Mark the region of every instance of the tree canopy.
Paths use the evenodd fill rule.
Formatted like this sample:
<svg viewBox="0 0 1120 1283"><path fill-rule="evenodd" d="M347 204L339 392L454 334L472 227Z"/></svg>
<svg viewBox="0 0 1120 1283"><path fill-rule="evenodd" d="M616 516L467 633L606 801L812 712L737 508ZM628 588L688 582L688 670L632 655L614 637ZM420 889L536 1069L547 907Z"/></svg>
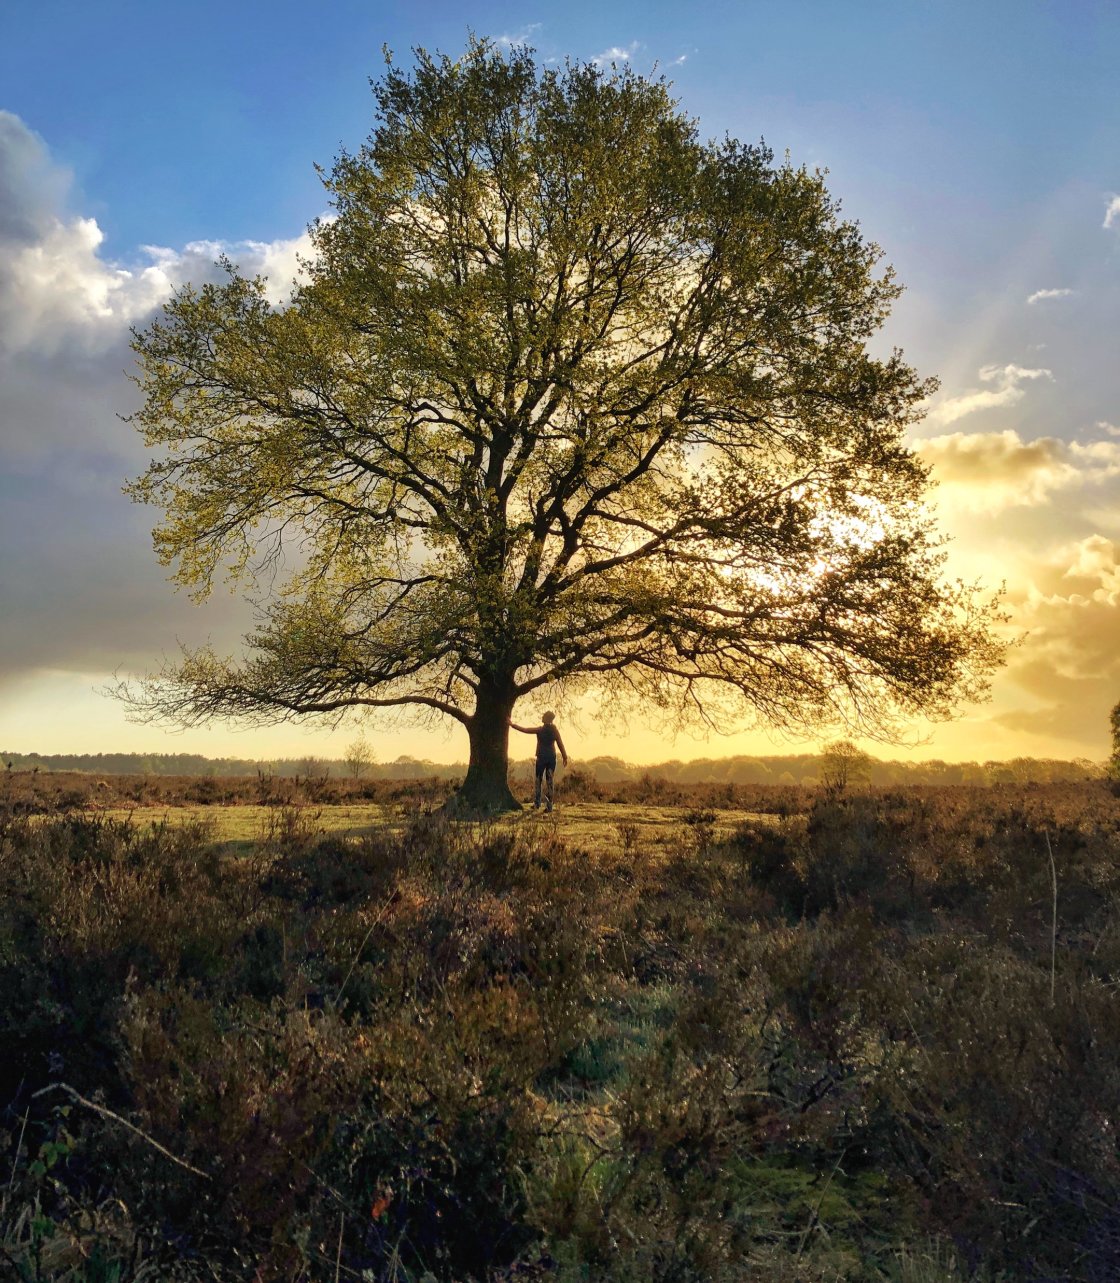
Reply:
<svg viewBox="0 0 1120 1283"><path fill-rule="evenodd" d="M589 64L538 67L530 50L473 41L459 60L418 51L408 71L391 63L374 86L377 120L367 143L323 174L333 213L312 226L313 255L283 306L229 264L223 282L181 289L135 343L145 403L134 417L155 457L130 493L165 510L155 546L180 583L204 595L222 569L259 598L261 618L245 658L197 651L130 693L137 711L187 722L227 716L263 720L395 707L454 718L468 729L472 758L463 794L472 805L508 806L506 721L520 697L595 686L674 720L751 718L788 727L833 724L888 735L900 715L946 716L959 700L978 696L999 656L989 601L942 578L943 552L924 505L928 473L903 440L932 388L895 353L875 357L867 348L900 291L889 268L829 195L820 174L776 160L764 145L703 141L662 80Z"/></svg>

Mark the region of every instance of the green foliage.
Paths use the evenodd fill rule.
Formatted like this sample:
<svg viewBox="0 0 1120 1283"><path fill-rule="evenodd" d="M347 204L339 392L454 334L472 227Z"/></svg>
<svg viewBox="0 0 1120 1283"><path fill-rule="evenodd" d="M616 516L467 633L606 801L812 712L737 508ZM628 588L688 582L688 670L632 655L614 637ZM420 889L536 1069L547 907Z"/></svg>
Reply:
<svg viewBox="0 0 1120 1283"><path fill-rule="evenodd" d="M283 307L230 266L225 284L183 288L135 342L145 403L134 418L155 458L130 493L164 510L155 545L181 585L204 595L224 567L234 581L255 583L266 603L245 662L198 651L130 697L137 712L195 722L219 715L269 720L397 705L459 719L472 737L465 797L505 799L506 721L517 699L545 687L595 684L670 718L757 715L774 723L815 725L839 718L885 732L898 712L946 716L959 698L979 695L1002 650L990 631L992 612L967 588L942 582L940 542L922 506L928 473L903 440L931 389L896 353L880 360L867 348L900 288L815 174L731 139L706 144L660 80L588 64L538 67L529 50L473 41L458 61L418 51L411 73L391 64L374 87L378 117L367 144L324 176L334 215L312 226L313 260ZM306 556L285 587L272 582L289 538Z"/></svg>

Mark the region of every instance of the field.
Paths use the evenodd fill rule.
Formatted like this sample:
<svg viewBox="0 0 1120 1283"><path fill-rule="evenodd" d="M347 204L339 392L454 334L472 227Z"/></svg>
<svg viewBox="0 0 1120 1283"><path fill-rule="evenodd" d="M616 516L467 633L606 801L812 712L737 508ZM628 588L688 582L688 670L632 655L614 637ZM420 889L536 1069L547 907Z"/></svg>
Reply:
<svg viewBox="0 0 1120 1283"><path fill-rule="evenodd" d="M0 813L0 1144L0 1270L19 1280L409 1280L880 1280L889 1283L1066 1279L1102 1283L1120 1278L1120 914L1120 802L1105 784L833 792L759 787L677 789L652 779L612 790L570 778L553 817L527 812L482 825L447 820L440 783L99 778L10 774Z"/></svg>

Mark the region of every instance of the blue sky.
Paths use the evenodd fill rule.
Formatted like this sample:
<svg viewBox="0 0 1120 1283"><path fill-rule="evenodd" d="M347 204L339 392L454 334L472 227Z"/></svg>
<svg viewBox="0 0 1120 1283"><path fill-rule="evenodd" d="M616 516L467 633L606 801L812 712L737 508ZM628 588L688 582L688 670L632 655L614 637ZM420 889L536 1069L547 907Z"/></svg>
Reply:
<svg viewBox="0 0 1120 1283"><path fill-rule="evenodd" d="M116 415L129 409L127 325L145 323L174 285L204 275L218 250L281 275L293 262L303 227L326 207L313 166L361 143L373 119L368 77L380 74L384 44L404 63L415 45L457 53L468 34L530 41L541 58L623 58L644 73L659 65L705 134L765 140L795 161L829 169L829 187L895 266L907 290L882 338L943 384L914 440L935 467L945 529L954 536L954 570L1006 584L1021 644L989 704L934 732L922 756L1104 755L1108 707L1120 697L1120 387L1115 358L1120 289L1120 123L1120 7L1112 3L781 3L516 5L250 2L41 2L0 7L0 536L9 555L0 564L0 743L22 751L138 747L252 754L337 750L347 739L294 731L174 738L128 726L93 690L112 669L150 665L176 641L232 640L245 619L226 599L198 611L173 596L149 550L150 517L120 497L120 482L143 467L142 451ZM629 739L600 732L589 717L579 730L586 749L646 760L665 752L636 729ZM454 758L466 748L453 738L398 731L381 751ZM751 734L722 743L679 742L678 756L767 749L772 742Z"/></svg>

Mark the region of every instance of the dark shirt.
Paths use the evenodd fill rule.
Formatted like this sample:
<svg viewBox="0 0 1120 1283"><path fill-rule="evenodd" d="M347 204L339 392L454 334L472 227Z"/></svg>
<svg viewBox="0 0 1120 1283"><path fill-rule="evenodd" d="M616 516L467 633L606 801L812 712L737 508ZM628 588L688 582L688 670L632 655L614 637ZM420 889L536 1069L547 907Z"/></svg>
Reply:
<svg viewBox="0 0 1120 1283"><path fill-rule="evenodd" d="M546 724L534 730L537 739L536 758L538 762L550 762L555 766L556 758L556 745L560 738L559 733L553 724Z"/></svg>

